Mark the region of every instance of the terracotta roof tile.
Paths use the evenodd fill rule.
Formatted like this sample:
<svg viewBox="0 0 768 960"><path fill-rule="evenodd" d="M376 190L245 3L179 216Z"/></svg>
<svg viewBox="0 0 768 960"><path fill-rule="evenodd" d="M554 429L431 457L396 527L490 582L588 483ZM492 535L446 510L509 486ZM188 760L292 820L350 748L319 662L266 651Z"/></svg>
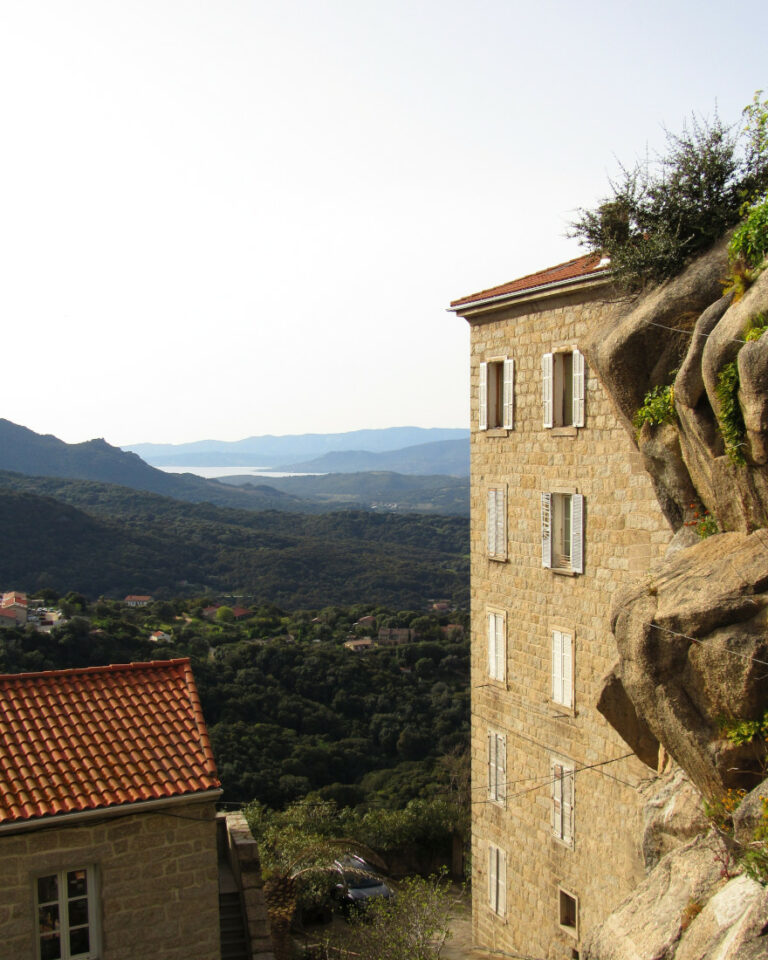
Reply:
<svg viewBox="0 0 768 960"><path fill-rule="evenodd" d="M188 658L167 661L0 676L0 824L151 799L169 798L218 788L220 784Z"/></svg>
<svg viewBox="0 0 768 960"><path fill-rule="evenodd" d="M607 265L601 258L600 254L592 253L526 276L499 286L481 291L451 302L453 308L508 294L522 292L555 283L589 276L591 274L604 271Z"/></svg>

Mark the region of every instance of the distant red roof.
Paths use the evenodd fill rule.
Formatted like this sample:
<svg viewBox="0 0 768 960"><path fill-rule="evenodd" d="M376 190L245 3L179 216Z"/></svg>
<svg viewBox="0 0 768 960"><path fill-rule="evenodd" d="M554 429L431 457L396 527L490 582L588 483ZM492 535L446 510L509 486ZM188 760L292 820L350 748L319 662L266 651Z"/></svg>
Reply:
<svg viewBox="0 0 768 960"><path fill-rule="evenodd" d="M188 659L166 661L0 676L0 824L143 801L178 797L220 787L199 699Z"/></svg>
<svg viewBox="0 0 768 960"><path fill-rule="evenodd" d="M592 253L566 262L493 288L487 289L456 300L451 303L451 309L508 294L526 291L566 281L587 277L592 274L602 273L608 269L608 265L599 254Z"/></svg>

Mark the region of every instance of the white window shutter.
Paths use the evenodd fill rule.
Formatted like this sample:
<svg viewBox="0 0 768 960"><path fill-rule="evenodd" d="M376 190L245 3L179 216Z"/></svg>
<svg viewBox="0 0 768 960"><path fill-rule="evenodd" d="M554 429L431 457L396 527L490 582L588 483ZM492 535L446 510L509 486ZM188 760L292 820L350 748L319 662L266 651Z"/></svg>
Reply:
<svg viewBox="0 0 768 960"><path fill-rule="evenodd" d="M578 350L574 349L572 356L572 387L573 391L572 406L573 425L577 427L583 427L585 418L584 412L585 402L585 368L584 357Z"/></svg>
<svg viewBox="0 0 768 960"><path fill-rule="evenodd" d="M561 671L562 697L560 701L563 705L569 708L573 708L573 640L572 635L563 633L561 636L561 650L562 654L561 661L562 666Z"/></svg>
<svg viewBox="0 0 768 960"><path fill-rule="evenodd" d="M503 427L506 429L513 429L514 425L514 361L511 357L504 360L503 369Z"/></svg>
<svg viewBox="0 0 768 960"><path fill-rule="evenodd" d="M488 773L488 799L492 800L495 799L494 794L494 778L493 745L493 734L489 729L487 736L487 743L488 761L487 765Z"/></svg>
<svg viewBox="0 0 768 960"><path fill-rule="evenodd" d="M583 495L573 494L571 500L571 570L575 573L583 574Z"/></svg>
<svg viewBox="0 0 768 960"><path fill-rule="evenodd" d="M563 768L560 764L553 762L551 766L552 788L552 832L557 838L562 838L562 782Z"/></svg>
<svg viewBox="0 0 768 960"><path fill-rule="evenodd" d="M488 870L489 884L489 902L492 909L496 910L497 906L497 849L493 845L489 844Z"/></svg>
<svg viewBox="0 0 768 960"><path fill-rule="evenodd" d="M500 916L506 916L506 852L503 850L498 850L497 882L498 888L498 892L497 911Z"/></svg>
<svg viewBox="0 0 768 960"><path fill-rule="evenodd" d="M497 553L496 546L496 536L497 526L496 509L497 503L496 490L492 489L488 491L487 504L487 552L489 556L493 556Z"/></svg>
<svg viewBox="0 0 768 960"><path fill-rule="evenodd" d="M488 366L487 362L480 362L480 369L479 394L479 430L487 430L488 418Z"/></svg>
<svg viewBox="0 0 768 960"><path fill-rule="evenodd" d="M543 426L550 429L553 425L553 353L545 353L542 357L542 392L543 414Z"/></svg>
<svg viewBox="0 0 768 960"><path fill-rule="evenodd" d="M498 680L505 680L506 653L506 618L499 614L495 614L495 672L494 677Z"/></svg>
<svg viewBox="0 0 768 960"><path fill-rule="evenodd" d="M488 613L488 666L489 676L495 679L495 674L497 658L496 647L496 615L492 613Z"/></svg>
<svg viewBox="0 0 768 960"><path fill-rule="evenodd" d="M542 565L546 568L551 568L552 564L552 527L551 520L552 494L544 491L541 495L541 529L542 551Z"/></svg>
<svg viewBox="0 0 768 960"><path fill-rule="evenodd" d="M563 703L563 672L562 668L563 634L556 630L552 632L552 700L558 703Z"/></svg>
<svg viewBox="0 0 768 960"><path fill-rule="evenodd" d="M564 768L562 782L562 838L566 843L571 843L573 839L573 802L574 774L572 769Z"/></svg>
<svg viewBox="0 0 768 960"><path fill-rule="evenodd" d="M506 486L496 490L496 504L495 517L496 521L495 550L496 555L500 557L506 558L507 554L507 535L506 512Z"/></svg>
<svg viewBox="0 0 768 960"><path fill-rule="evenodd" d="M499 801L506 801L506 736L500 735L497 738L497 754L498 758L497 767L498 772L497 797Z"/></svg>

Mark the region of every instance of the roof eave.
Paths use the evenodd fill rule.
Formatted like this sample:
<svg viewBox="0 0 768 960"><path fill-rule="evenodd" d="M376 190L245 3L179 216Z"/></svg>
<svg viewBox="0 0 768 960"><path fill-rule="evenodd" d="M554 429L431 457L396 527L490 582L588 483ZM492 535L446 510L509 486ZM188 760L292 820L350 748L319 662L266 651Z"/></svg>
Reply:
<svg viewBox="0 0 768 960"><path fill-rule="evenodd" d="M587 289L607 284L610 280L611 270L601 270L591 274L560 280L521 290L508 292L450 306L447 310L467 319L471 316L491 311L513 303L529 302L557 295L565 290Z"/></svg>

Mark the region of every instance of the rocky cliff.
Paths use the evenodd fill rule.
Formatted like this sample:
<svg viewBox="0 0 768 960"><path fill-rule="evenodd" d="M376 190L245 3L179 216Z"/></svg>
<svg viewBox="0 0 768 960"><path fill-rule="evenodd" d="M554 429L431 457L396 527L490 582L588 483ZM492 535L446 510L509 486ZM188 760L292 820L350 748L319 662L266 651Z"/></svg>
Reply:
<svg viewBox="0 0 768 960"><path fill-rule="evenodd" d="M768 324L768 269L737 303L721 292L728 265L724 241L674 279L625 307L617 322L596 331L584 349L591 367L606 387L642 454L662 509L676 533L664 562L640 584L617 595L611 616L619 661L605 682L598 708L643 761L661 771L648 798L643 849L648 877L584 945L589 960L749 960L768 956L768 890L743 872L743 853L767 843L759 839L761 824L768 828L766 744L762 736L736 745L725 733L737 723L762 720L768 708L768 337L759 335ZM673 402L674 415L636 427L635 415L655 387ZM704 803L720 816L703 816ZM742 792L747 797L730 816Z"/></svg>

